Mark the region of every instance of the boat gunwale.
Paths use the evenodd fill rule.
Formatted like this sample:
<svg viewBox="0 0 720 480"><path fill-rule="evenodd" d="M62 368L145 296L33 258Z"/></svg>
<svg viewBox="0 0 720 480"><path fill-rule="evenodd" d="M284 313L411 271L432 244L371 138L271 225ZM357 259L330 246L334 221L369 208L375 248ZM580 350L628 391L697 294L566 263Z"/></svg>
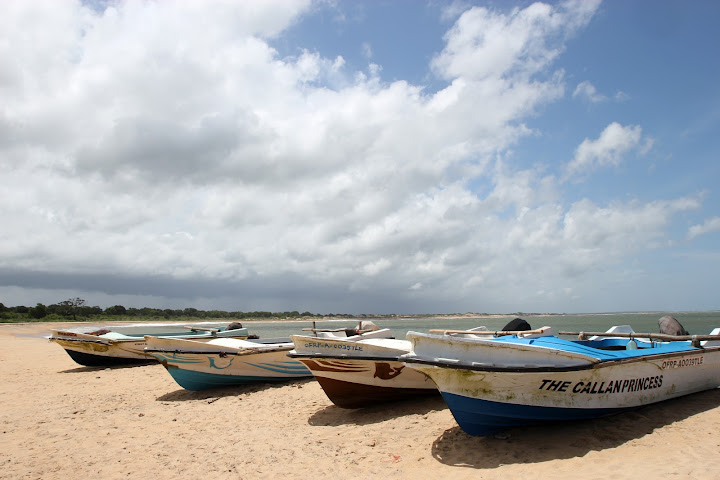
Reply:
<svg viewBox="0 0 720 480"><path fill-rule="evenodd" d="M287 351L291 350L294 347L291 346L287 347L262 348L254 349L249 348L238 351L228 351L222 350L212 351L178 350L156 349L151 349L147 348L143 349L144 352L149 354L158 353L167 354L206 355L224 355L243 356L264 353L269 353Z"/></svg>
<svg viewBox="0 0 720 480"><path fill-rule="evenodd" d="M115 339L98 337L96 338L84 338L57 336L52 336L47 339L52 342L56 342L60 341L69 342L94 343L106 345L135 342L148 343L144 335L136 338L125 338ZM158 336L157 338L176 340L219 339L231 339L237 337L227 336L218 336L201 334L196 336L190 336L186 335L178 336Z"/></svg>
<svg viewBox="0 0 720 480"><path fill-rule="evenodd" d="M687 355L691 355L720 352L720 346L705 348L701 347L693 350L660 353L616 359L601 360L583 365L565 366L506 366L474 365L466 363L454 363L409 356L400 360L406 363L426 365L461 370L496 372L523 373L564 372L597 369L632 363L644 362L651 360L668 358Z"/></svg>
<svg viewBox="0 0 720 480"><path fill-rule="evenodd" d="M135 342L139 340L135 339L124 339L120 340L108 339L94 339L80 338L50 337L48 340L52 342L56 342L60 341L67 342L92 343L100 344L105 345L110 345L118 343L127 342Z"/></svg>
<svg viewBox="0 0 720 480"><path fill-rule="evenodd" d="M345 360L381 361L395 361L404 362L407 360L400 358L406 354L404 354L393 357L363 356L337 355L328 355L320 353L315 354L301 353L288 353L288 357L302 359L322 359Z"/></svg>

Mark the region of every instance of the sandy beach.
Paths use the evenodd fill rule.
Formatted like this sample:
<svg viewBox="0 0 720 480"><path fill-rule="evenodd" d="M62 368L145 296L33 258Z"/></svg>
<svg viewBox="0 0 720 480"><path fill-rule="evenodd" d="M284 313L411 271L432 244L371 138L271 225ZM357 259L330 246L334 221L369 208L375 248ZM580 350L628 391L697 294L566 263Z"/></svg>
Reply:
<svg viewBox="0 0 720 480"><path fill-rule="evenodd" d="M362 410L345 410L332 405L314 379L285 384L241 387L192 392L181 389L160 364L109 369L83 367L73 362L63 349L47 340L51 324L0 324L0 479L137 478L169 479L188 478L217 479L313 478L392 479L452 478L457 479L553 479L557 478L608 479L667 478L720 479L720 389L713 390L643 408L634 412L597 420L512 430L492 438L472 438L460 430L440 396Z"/></svg>

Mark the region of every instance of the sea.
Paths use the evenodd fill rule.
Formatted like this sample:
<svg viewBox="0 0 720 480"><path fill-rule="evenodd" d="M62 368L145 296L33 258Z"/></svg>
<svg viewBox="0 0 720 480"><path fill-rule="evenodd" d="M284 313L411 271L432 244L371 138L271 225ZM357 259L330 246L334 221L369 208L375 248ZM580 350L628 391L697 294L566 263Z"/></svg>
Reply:
<svg viewBox="0 0 720 480"><path fill-rule="evenodd" d="M367 318L381 328L390 328L396 338L404 338L408 331L427 333L432 329L448 329L465 330L484 325L490 330L500 330L511 320L517 316L527 321L533 329L549 326L553 328L553 332L565 331L572 332L603 332L616 325L629 325L638 333L659 333L658 320L668 314L678 320L690 334L708 334L715 328L720 327L720 311L707 311L705 312L657 312L623 313L567 314L533 315L517 315L478 317L465 316L461 317L393 317ZM349 328L357 325L358 320L323 320L319 321L301 320L247 322L245 325L251 334L255 334L263 338L286 337L292 334L303 334L303 329L315 328L323 329Z"/></svg>

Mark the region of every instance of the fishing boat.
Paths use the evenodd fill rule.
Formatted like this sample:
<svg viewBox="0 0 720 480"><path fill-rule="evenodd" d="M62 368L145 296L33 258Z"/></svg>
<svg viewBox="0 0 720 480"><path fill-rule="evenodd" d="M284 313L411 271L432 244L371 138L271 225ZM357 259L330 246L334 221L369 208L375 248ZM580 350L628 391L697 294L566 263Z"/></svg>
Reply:
<svg viewBox="0 0 720 480"><path fill-rule="evenodd" d="M164 366L178 385L188 390L201 390L218 387L258 383L279 382L313 376L301 362L287 358L287 353L294 347L289 338L259 339L244 340L229 338L218 338L204 342L166 337L147 336L145 353L154 357Z"/></svg>
<svg viewBox="0 0 720 480"><path fill-rule="evenodd" d="M202 322L193 324L157 323L104 326L87 326L64 329L52 329L49 340L61 346L76 363L86 366L105 366L139 364L156 361L154 357L145 353L146 335L192 339L199 341L207 341L217 338L230 338L247 339L249 335L247 329L237 322L231 323Z"/></svg>
<svg viewBox="0 0 720 480"><path fill-rule="evenodd" d="M393 338L391 329L379 329L373 322L361 321L356 328L346 329L309 329L312 333L308 335L290 335L295 348L287 355L303 363L317 380L327 396L335 405L345 408L357 408L370 406L385 402L406 399L420 395L437 394L437 388L424 374L406 367L399 357L410 352L410 341Z"/></svg>
<svg viewBox="0 0 720 480"><path fill-rule="evenodd" d="M559 332L555 336L551 327L528 331L476 332L445 330L431 330L429 334L408 332L407 337L412 344L412 351L403 358L407 365L431 378L443 396L459 426L468 434L481 436L492 434L507 428L561 420L588 419L617 413L720 386L720 328L716 328L708 335L676 335L664 333L636 333L630 326L616 326L605 332ZM559 335L577 335L576 339L563 339Z"/></svg>

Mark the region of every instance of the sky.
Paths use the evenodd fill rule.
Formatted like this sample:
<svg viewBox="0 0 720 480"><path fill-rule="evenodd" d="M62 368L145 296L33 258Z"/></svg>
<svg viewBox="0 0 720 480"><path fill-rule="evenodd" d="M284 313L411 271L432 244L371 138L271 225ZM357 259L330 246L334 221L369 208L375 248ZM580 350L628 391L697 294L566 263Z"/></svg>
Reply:
<svg viewBox="0 0 720 480"><path fill-rule="evenodd" d="M89 305L213 310L373 314L668 311L720 309L716 276L720 268L720 56L720 2L657 0L548 2L403 0L109 1L32 0L0 2L0 301L7 306L49 304L80 296Z"/></svg>

